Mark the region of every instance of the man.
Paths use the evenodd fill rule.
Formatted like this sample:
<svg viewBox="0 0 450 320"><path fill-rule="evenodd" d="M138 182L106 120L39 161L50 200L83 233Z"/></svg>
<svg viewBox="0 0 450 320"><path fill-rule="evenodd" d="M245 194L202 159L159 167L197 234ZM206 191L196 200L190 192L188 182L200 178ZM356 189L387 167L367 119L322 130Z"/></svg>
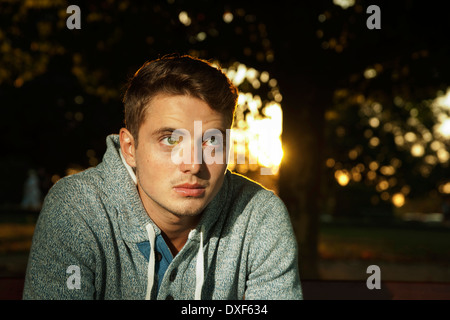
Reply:
<svg viewBox="0 0 450 320"><path fill-rule="evenodd" d="M126 128L121 128L119 135L107 136L107 149L102 162L96 167L62 179L54 185L47 196L37 224L29 259L24 290L24 299L244 299L300 299L302 295L297 264L297 247L287 211L281 200L270 191L243 177L227 171L226 130L231 127L237 98L237 90L222 72L205 61L186 56L178 57L167 57L144 64L131 80L124 98Z"/></svg>

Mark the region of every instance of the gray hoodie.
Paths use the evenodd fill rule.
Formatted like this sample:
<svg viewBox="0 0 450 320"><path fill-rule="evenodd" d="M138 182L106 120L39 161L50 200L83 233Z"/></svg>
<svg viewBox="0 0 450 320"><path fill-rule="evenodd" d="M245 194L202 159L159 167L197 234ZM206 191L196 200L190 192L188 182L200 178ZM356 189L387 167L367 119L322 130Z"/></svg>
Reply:
<svg viewBox="0 0 450 320"><path fill-rule="evenodd" d="M188 240L180 252L168 261L162 273L161 257L155 257L155 249L162 238L160 229L149 218L140 199L132 174L121 159L118 135L107 136L107 149L102 162L98 166L59 180L48 193L37 223L29 258L23 295L24 299L226 299L302 299L302 294L298 271L297 246L288 213L282 201L270 191L246 178L228 171L220 191L204 211L199 226L190 232Z"/></svg>

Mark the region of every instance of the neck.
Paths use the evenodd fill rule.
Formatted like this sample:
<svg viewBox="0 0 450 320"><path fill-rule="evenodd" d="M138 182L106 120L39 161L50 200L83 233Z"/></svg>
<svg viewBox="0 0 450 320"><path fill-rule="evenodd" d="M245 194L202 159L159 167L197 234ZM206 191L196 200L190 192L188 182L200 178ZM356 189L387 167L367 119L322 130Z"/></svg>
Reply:
<svg viewBox="0 0 450 320"><path fill-rule="evenodd" d="M197 226L201 218L201 214L193 215L176 215L168 211L168 210L157 205L152 201L148 199L145 193L138 184L138 190L145 209L146 209L147 213L154 223L160 228L162 235L172 254L174 257L181 250L187 241L190 231Z"/></svg>
<svg viewBox="0 0 450 320"><path fill-rule="evenodd" d="M162 235L168 246L173 256L176 256L183 247L187 241L189 234L197 225L200 219L200 215L197 216L183 217L176 216L172 214L172 219L165 219L164 220L165 216L161 216L155 215L149 212L150 217L161 230Z"/></svg>

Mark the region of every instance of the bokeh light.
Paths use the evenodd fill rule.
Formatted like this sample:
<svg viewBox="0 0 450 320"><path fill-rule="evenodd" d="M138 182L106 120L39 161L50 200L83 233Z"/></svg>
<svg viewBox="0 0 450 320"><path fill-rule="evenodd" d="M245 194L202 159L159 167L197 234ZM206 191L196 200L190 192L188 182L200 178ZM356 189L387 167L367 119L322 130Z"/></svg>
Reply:
<svg viewBox="0 0 450 320"><path fill-rule="evenodd" d="M255 171L260 167L269 169L269 171L265 170L265 174L277 174L284 154L281 137L283 129L283 114L281 104L282 96L278 87L276 79L270 77L267 71L259 71L244 64L240 63L234 63L233 65L222 69L233 83L239 88L239 94L234 123L231 133L231 138L229 166L230 170L235 170L241 173L245 173L250 170ZM267 88L267 97L262 97L252 92L260 88L264 83Z"/></svg>

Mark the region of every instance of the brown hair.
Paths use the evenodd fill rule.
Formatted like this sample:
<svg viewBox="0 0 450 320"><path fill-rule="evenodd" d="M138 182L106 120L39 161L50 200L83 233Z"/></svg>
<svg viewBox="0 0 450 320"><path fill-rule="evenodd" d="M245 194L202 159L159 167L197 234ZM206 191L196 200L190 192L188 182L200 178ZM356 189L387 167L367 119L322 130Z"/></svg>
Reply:
<svg viewBox="0 0 450 320"><path fill-rule="evenodd" d="M225 115L230 127L233 121L238 93L237 89L220 69L214 67L207 61L185 55L183 56L168 56L152 61L146 62L135 74L130 80L123 99L125 118L125 126L130 131L134 138L137 146L138 142L138 132L141 125L144 122L147 108L152 98L159 94L180 95L189 95L200 99L206 102L212 109L220 112Z"/></svg>

